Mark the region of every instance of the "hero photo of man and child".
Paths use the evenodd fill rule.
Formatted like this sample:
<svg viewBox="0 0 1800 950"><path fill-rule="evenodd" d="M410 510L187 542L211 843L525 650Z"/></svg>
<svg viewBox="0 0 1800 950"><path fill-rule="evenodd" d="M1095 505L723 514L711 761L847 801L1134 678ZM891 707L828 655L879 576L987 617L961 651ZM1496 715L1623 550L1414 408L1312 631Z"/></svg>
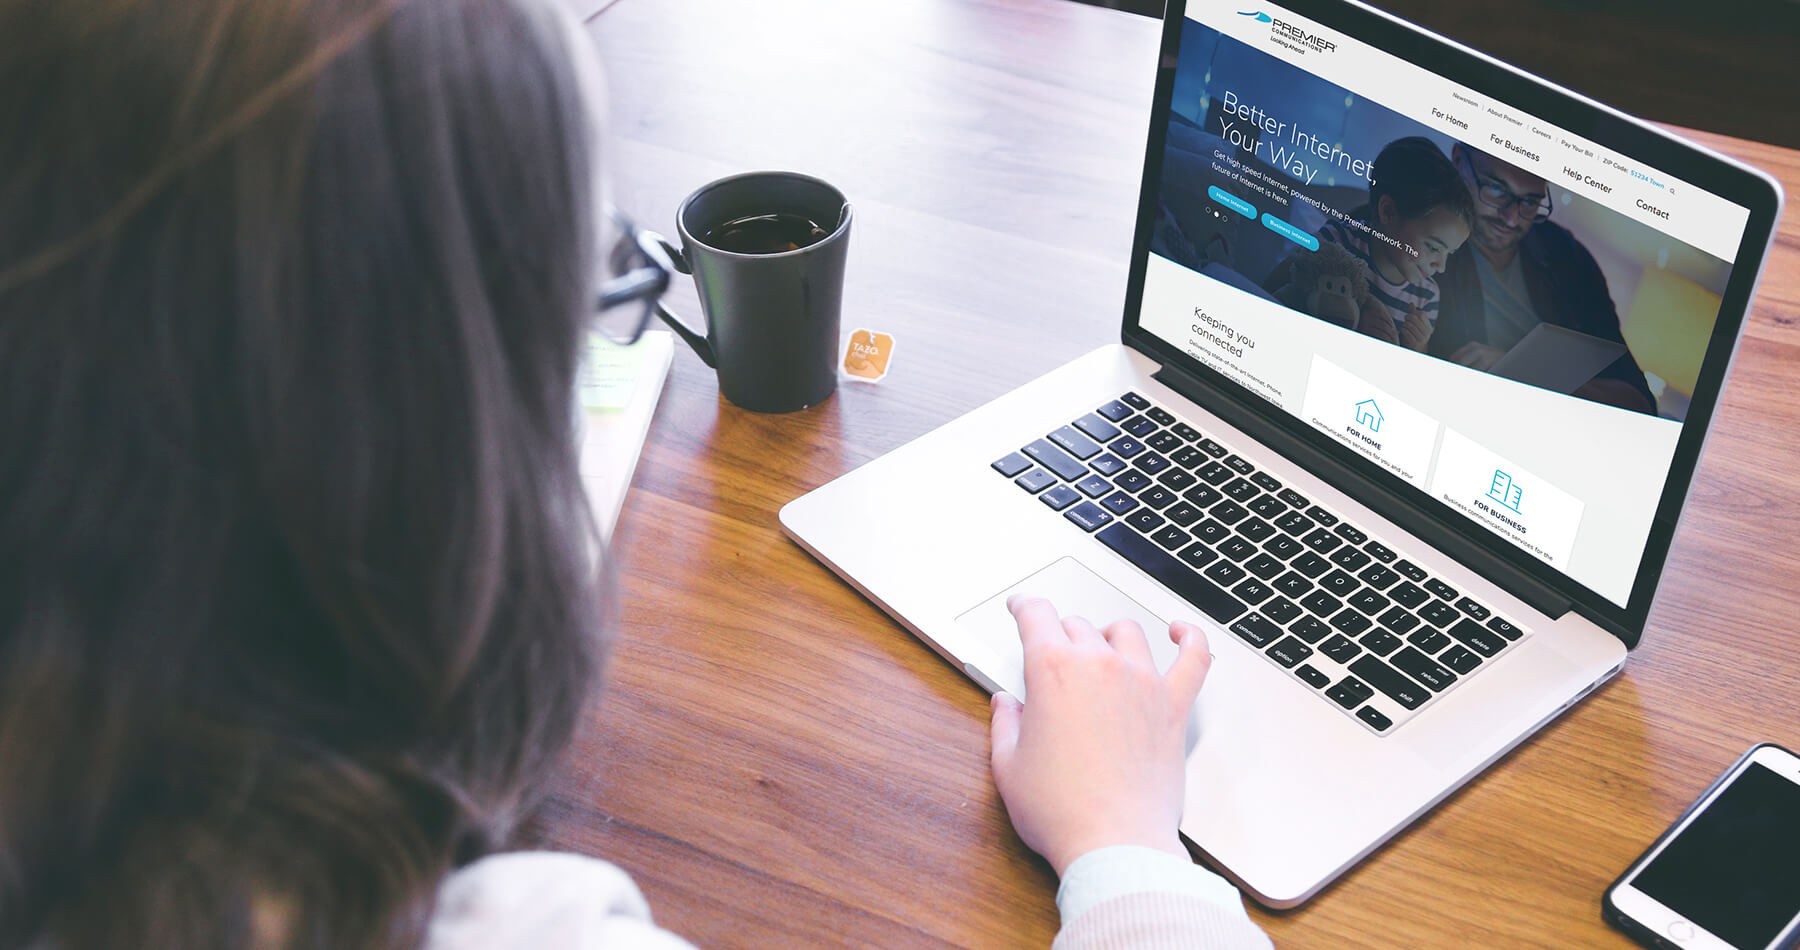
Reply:
<svg viewBox="0 0 1800 950"><path fill-rule="evenodd" d="M1730 264L1498 156L1491 142L1455 139L1191 20L1184 25L1150 250L1177 264L1297 311L1420 353L1572 396L1678 421L1684 419L1730 272ZM1265 210L1280 220L1258 221Z"/></svg>

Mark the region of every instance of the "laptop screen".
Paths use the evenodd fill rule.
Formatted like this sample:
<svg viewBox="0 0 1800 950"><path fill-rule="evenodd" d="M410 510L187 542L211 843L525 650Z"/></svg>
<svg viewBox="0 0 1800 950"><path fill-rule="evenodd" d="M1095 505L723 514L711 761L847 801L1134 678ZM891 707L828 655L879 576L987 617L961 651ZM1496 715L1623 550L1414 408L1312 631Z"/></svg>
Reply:
<svg viewBox="0 0 1800 950"><path fill-rule="evenodd" d="M1331 441L1446 507L1454 514L1623 609L1631 598L1696 389L1711 408L1701 371L1751 214L1746 207L1505 102L1278 6L1195 2L1182 14L1172 93L1152 121L1166 123L1137 327L1310 427L1313 441ZM1730 318L1720 347L1729 350L1738 323Z"/></svg>

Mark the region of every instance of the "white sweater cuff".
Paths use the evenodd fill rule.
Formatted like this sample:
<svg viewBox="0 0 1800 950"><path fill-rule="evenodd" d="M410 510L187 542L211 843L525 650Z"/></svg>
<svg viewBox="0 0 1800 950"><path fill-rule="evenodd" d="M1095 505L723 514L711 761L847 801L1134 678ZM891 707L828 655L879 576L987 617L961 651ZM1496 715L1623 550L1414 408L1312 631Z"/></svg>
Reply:
<svg viewBox="0 0 1800 950"><path fill-rule="evenodd" d="M1237 916L1247 919L1240 894L1234 886L1218 875L1180 856L1157 849L1134 845L1118 845L1096 849L1082 855L1069 864L1063 875L1056 899L1061 918L1065 924L1089 909L1109 899L1132 893L1155 892L1195 896L1232 911Z"/></svg>

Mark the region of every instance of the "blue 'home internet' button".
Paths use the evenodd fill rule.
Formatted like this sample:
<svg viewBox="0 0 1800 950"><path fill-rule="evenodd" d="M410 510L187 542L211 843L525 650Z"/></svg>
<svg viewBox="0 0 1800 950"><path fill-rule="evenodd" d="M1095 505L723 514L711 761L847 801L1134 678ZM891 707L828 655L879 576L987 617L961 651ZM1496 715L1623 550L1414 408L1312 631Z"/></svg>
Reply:
<svg viewBox="0 0 1800 950"><path fill-rule="evenodd" d="M1261 217L1262 223L1269 229L1295 243L1309 250L1316 251L1319 246L1318 240L1314 236L1287 222L1270 214L1265 213Z"/></svg>
<svg viewBox="0 0 1800 950"><path fill-rule="evenodd" d="M1208 194L1216 202L1253 220L1257 217L1257 212L1253 205L1235 195L1225 191L1214 184L1208 188Z"/></svg>

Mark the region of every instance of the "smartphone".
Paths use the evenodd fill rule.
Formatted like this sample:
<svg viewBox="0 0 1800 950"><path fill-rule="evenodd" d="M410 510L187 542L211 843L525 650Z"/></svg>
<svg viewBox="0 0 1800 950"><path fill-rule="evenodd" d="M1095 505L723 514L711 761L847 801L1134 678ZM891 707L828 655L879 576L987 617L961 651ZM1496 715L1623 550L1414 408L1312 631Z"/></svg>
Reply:
<svg viewBox="0 0 1800 950"><path fill-rule="evenodd" d="M1607 920L1647 946L1685 950L1782 950L1800 945L1800 757L1776 744L1757 744L1732 766L1641 856L1606 890L1602 909Z"/></svg>

